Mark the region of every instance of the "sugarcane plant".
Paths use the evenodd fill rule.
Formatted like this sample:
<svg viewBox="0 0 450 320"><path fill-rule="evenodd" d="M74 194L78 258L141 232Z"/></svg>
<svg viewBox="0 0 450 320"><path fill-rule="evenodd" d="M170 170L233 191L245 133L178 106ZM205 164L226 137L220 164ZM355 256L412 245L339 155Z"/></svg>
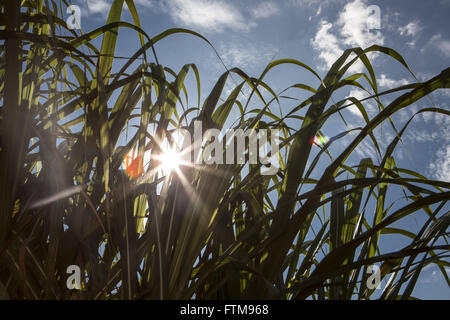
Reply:
<svg viewBox="0 0 450 320"><path fill-rule="evenodd" d="M175 34L203 39L215 53L213 45L202 35L192 30L173 28L151 37L142 28L133 0L113 0L105 26L85 33L69 27L62 14L70 4L65 0L3 0L0 6L0 297L11 299L410 299L422 270L429 264L436 264L448 284L448 241L450 182L430 180L422 174L397 166L394 154L415 115L429 111L448 117L450 111L433 106L419 109L402 128L397 128L392 116L437 90L450 87L450 68L433 77L385 91L379 91L369 53L381 54L391 58L412 73L402 56L393 49L377 46L346 49L323 77L309 66L295 59L273 60L257 78L238 68L227 69L214 84L206 99L202 100L200 75L196 65L187 63L177 72L159 63L155 44ZM265 164L251 161L250 143L244 145L244 160L231 163L175 163L169 169L166 164L180 153L167 154L175 144L172 133L179 129L194 136L196 123L202 123L201 134L211 129L221 130L231 122L234 129L246 132L278 132L278 150L272 158L278 169L272 174L264 174ZM277 94L265 81L269 71L283 65L301 69L317 78L317 84L295 83ZM350 129L331 139L324 139L321 130L330 118L343 115L342 110L357 107L366 122L362 128ZM141 43L135 54L119 65L115 56L120 29L133 30ZM283 115L275 111L292 88L308 95ZM352 155L364 140L370 140L380 159L365 158L356 164ZM410 239L407 246L388 252L380 250L385 233ZM399 228L397 224L420 212L429 215L417 233ZM396 134L386 148L381 148L374 133L382 125L389 125ZM369 96L364 99L350 97L336 101L337 91L353 87L366 91ZM381 266L378 276L387 284L379 291L372 285L371 270L377 264ZM79 267L81 280L73 286L68 286L68 266ZM397 188L405 195L395 206L387 200L387 194ZM336 154L330 149L344 135L352 140ZM378 105L378 113L370 119L365 109L369 101ZM350 73L355 62L364 64L365 73ZM125 6L132 15L131 23L120 20ZM382 103L380 96L397 95L387 106ZM191 155L194 148L188 144L182 151Z"/></svg>

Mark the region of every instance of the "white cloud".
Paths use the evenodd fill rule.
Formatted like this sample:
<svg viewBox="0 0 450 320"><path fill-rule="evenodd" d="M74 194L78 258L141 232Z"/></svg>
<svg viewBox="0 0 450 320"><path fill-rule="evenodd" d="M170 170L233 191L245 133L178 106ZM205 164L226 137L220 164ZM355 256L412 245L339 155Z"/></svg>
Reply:
<svg viewBox="0 0 450 320"><path fill-rule="evenodd" d="M310 6L325 5L332 3L335 3L344 2L344 0L289 0L289 4L292 6L300 7L302 8L306 6Z"/></svg>
<svg viewBox="0 0 450 320"><path fill-rule="evenodd" d="M433 120L434 118L434 113L430 112L424 112L421 114L425 122L429 122Z"/></svg>
<svg viewBox="0 0 450 320"><path fill-rule="evenodd" d="M373 143L372 139L370 137L366 137L358 144L354 150L355 154L360 158L371 158L375 163L379 163L381 159L380 155L377 150ZM384 154L386 149L392 141L394 139L395 135L392 130L386 130L386 128L377 127L373 132L373 134L380 148L381 154ZM347 147L356 136L357 131L344 137L341 141L343 148ZM346 130L358 127L362 127L366 124L360 120L360 124L355 124L355 121L351 121L346 129ZM404 157L404 153L398 149L396 151L396 157Z"/></svg>
<svg viewBox="0 0 450 320"><path fill-rule="evenodd" d="M316 13L316 16L320 15L322 11L322 7L320 6Z"/></svg>
<svg viewBox="0 0 450 320"><path fill-rule="evenodd" d="M149 8L154 8L154 4L152 0L134 0L135 4L143 6Z"/></svg>
<svg viewBox="0 0 450 320"><path fill-rule="evenodd" d="M355 151L361 158L365 158L368 157L372 159L377 159L377 154L376 150L371 142L369 142L366 140L365 140L360 143L359 143L355 149Z"/></svg>
<svg viewBox="0 0 450 320"><path fill-rule="evenodd" d="M450 98L450 89L446 88L442 88L444 89L439 89L438 92L441 96L445 97Z"/></svg>
<svg viewBox="0 0 450 320"><path fill-rule="evenodd" d="M426 123L430 123L432 126L430 127L431 131L427 130L420 130L414 129L407 131L406 138L411 141L416 142L436 142L443 141L445 146L450 139L450 118L448 115L436 112L422 112L420 115ZM417 112L418 109L415 105L410 108L411 116Z"/></svg>
<svg viewBox="0 0 450 320"><path fill-rule="evenodd" d="M437 47L445 57L450 58L450 40L446 39L443 39L441 34L435 34L430 40L430 44L433 46Z"/></svg>
<svg viewBox="0 0 450 320"><path fill-rule="evenodd" d="M319 52L319 57L326 61L326 67L329 68L339 57L342 54L343 50L340 45L339 39L333 34L329 31L333 28L333 24L326 21L322 20L319 28L314 38L311 42L314 49Z"/></svg>
<svg viewBox="0 0 450 320"><path fill-rule="evenodd" d="M400 33L400 35L415 36L422 30L422 27L421 27L419 22L417 21L413 21L402 27L399 27L398 30Z"/></svg>
<svg viewBox="0 0 450 320"><path fill-rule="evenodd" d="M359 100L361 100L367 97L368 97L368 93L358 89L352 89L347 97L353 97ZM376 112L376 110L371 100L367 100L362 102L362 103L365 108L367 113L370 115ZM352 105L348 107L345 109L349 111L353 114L358 116L362 118L362 114L356 106L357 105Z"/></svg>
<svg viewBox="0 0 450 320"><path fill-rule="evenodd" d="M402 36L409 36L415 38L422 29L421 25L420 25L419 21L412 21L406 25L398 28L398 30ZM416 43L415 39L410 40L412 41L407 42L407 46L414 47Z"/></svg>
<svg viewBox="0 0 450 320"><path fill-rule="evenodd" d="M449 145L443 147L438 150L436 156L436 160L432 163L429 165L429 169L432 171L433 175L436 179L448 182L450 182L450 144L447 144Z"/></svg>
<svg viewBox="0 0 450 320"><path fill-rule="evenodd" d="M372 20L374 19L365 0L355 0L347 4L340 13L337 21L333 23L323 20L322 19L315 37L311 40L312 48L319 52L319 57L325 61L327 69L329 68L343 52L345 48L358 46L359 47L366 48L374 44L384 45L384 37L379 30L373 30L369 27L375 25ZM358 72L362 71L363 67L362 63L358 62L351 67L350 72ZM376 57L376 54L368 54L372 57Z"/></svg>
<svg viewBox="0 0 450 320"><path fill-rule="evenodd" d="M233 5L227 2L220 0L215 0L211 1L205 0L168 0L165 4L167 13L170 15L175 22L191 27L199 28L210 31L222 31L227 28L242 30L247 30L255 25L252 23L248 23L239 10Z"/></svg>
<svg viewBox="0 0 450 320"><path fill-rule="evenodd" d="M431 132L424 130L411 130L408 135L407 138L414 141L419 143L432 142L439 138L439 136L438 132Z"/></svg>
<svg viewBox="0 0 450 320"><path fill-rule="evenodd" d="M434 270L430 275L426 276L421 280L420 279L420 283L437 283L435 282L439 281L438 274L436 270Z"/></svg>
<svg viewBox="0 0 450 320"><path fill-rule="evenodd" d="M105 0L88 0L84 3L88 5L88 12L93 14L97 14L99 13L105 16L108 14L111 7L111 3L109 1Z"/></svg>
<svg viewBox="0 0 450 320"><path fill-rule="evenodd" d="M393 80L395 79L388 78L385 74L381 74L380 76L381 77L377 79L377 84L381 87L385 87L383 88L391 89L400 86L406 85L410 83L407 79Z"/></svg>
<svg viewBox="0 0 450 320"><path fill-rule="evenodd" d="M402 123L404 123L409 120L411 116L409 112L405 109L399 110L396 114L398 118L401 122Z"/></svg>
<svg viewBox="0 0 450 320"><path fill-rule="evenodd" d="M103 16L103 17L107 17L109 13L112 4L112 0L78 0L82 7L83 7L82 12L85 14L99 14ZM154 2L151 0L134 0L134 3L138 6L149 8L155 8ZM124 3L124 9L128 11L128 6ZM87 9L86 7L87 4Z"/></svg>
<svg viewBox="0 0 450 320"><path fill-rule="evenodd" d="M416 75L420 81L424 82L430 79L435 76L433 73L430 73L418 72Z"/></svg>
<svg viewBox="0 0 450 320"><path fill-rule="evenodd" d="M448 115L440 113L435 112L434 114L435 116L435 120L436 124L440 127L440 130L442 134L443 138L448 139L446 140L450 141L450 118Z"/></svg>
<svg viewBox="0 0 450 320"><path fill-rule="evenodd" d="M255 43L239 43L235 42L233 43L227 43L226 45L222 44L219 51L224 62L229 66L238 67L243 69L247 69L257 65L269 63L277 51L274 47L269 47L265 44L263 45L259 45Z"/></svg>
<svg viewBox="0 0 450 320"><path fill-rule="evenodd" d="M359 46L364 48L374 44L378 44L382 45L384 42L384 38L380 31L370 30L368 26L373 24L374 15L371 14L369 7L365 2L365 0L355 0L352 2L347 4L344 8L339 17L338 24L341 28L341 34L344 38L344 43L351 46Z"/></svg>
<svg viewBox="0 0 450 320"><path fill-rule="evenodd" d="M370 157L375 163L378 158L379 161L380 157L372 141L368 136L355 148L355 152L362 158ZM394 138L394 135L390 133L385 130L384 131L379 128L377 128L373 133L376 140L380 149L382 155L387 147Z"/></svg>
<svg viewBox="0 0 450 320"><path fill-rule="evenodd" d="M426 129L409 129L404 136L405 139L414 143L422 143L432 144L440 146L437 151L435 156L430 155L431 162L428 166L428 170L433 178L443 181L450 182L450 117L445 114L434 112L425 112L421 114L424 121L428 124ZM411 114L416 112L418 108L412 108Z"/></svg>
<svg viewBox="0 0 450 320"><path fill-rule="evenodd" d="M251 10L252 16L257 19L263 18L267 18L274 15L278 14L280 11L280 9L276 3L272 2L263 2L261 3Z"/></svg>

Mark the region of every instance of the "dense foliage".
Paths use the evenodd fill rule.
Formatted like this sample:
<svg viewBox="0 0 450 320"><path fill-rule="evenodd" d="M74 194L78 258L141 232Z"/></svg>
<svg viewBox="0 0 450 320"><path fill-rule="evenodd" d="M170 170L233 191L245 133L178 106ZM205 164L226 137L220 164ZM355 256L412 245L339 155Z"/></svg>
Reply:
<svg viewBox="0 0 450 320"><path fill-rule="evenodd" d="M450 220L445 204L450 197L449 182L430 180L418 173L397 166L393 154L410 122L401 128L396 128L391 116L440 88L450 88L450 68L428 80L380 92L368 53L377 52L390 57L409 70L408 65L396 51L376 45L366 49L354 48L345 51L323 78L310 67L294 59L272 61L259 77L255 78L236 68L228 70L217 81L206 99L201 101L200 77L196 65L186 64L178 73L158 63L154 44L176 33L207 40L201 35L187 29L171 29L151 38L141 29L138 15L132 0L113 0L107 22L103 27L84 33L68 29L61 13L69 3L50 0L1 1L0 39L0 296L14 299L220 299L224 298L325 299L368 299L375 294L384 299L410 298L421 271L430 263L438 265L447 281L448 253L447 231ZM205 129L222 127L236 111L240 116L235 128L250 129L281 129L282 141L278 158L280 169L276 175L260 175L260 165L253 164L185 166L165 174L156 169L160 163L153 159L130 177L123 165L127 155L159 154L159 144L173 129L182 127L192 131L194 120L201 120ZM282 117L271 110L282 98L263 81L267 73L281 64L303 69L318 79L317 89L306 83L296 83L291 86L309 95ZM367 125L352 132L352 141L334 157L328 149L340 136L318 147L310 143L328 120L350 106L356 106L364 116ZM119 28L134 30L142 43L132 58L117 66L115 56ZM356 165L348 160L363 139L370 139L381 160L365 159ZM420 211L430 216L416 234L393 226ZM367 287L368 266L381 264L381 277L390 279L381 292ZM392 252L379 251L385 233L409 238L409 245ZM383 123L393 127L397 135L383 151L372 133ZM355 98L333 101L337 91L352 86L366 90L371 97L361 101ZM80 266L83 277L81 290L67 290L67 268L70 264ZM403 191L405 198L394 206L385 200L387 193L396 188ZM370 120L364 108L369 99L378 105L379 113ZM367 73L350 74L349 68L361 61ZM185 83L188 74L194 74L194 100ZM383 105L378 97L391 93L398 94L389 105ZM239 80L228 94L224 89L230 75ZM133 17L133 23L120 21L125 5ZM449 110L430 107L417 112L435 112L448 116ZM319 157L328 157L325 167L317 167ZM260 108L250 110L250 100L257 102ZM249 95L240 94L243 88L250 88Z"/></svg>

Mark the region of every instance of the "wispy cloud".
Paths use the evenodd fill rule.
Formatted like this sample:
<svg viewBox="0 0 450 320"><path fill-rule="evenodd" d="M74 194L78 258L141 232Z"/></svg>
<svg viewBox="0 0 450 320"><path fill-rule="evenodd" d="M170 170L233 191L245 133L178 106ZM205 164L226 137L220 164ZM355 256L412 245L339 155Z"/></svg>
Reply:
<svg viewBox="0 0 450 320"><path fill-rule="evenodd" d="M430 163L429 168L433 174L433 175L436 179L448 182L450 182L450 144L447 144L449 145L440 148L437 152L435 161L432 163Z"/></svg>
<svg viewBox="0 0 450 320"><path fill-rule="evenodd" d="M404 26L399 27L398 30L400 34L399 35L412 37L411 41L406 44L410 46L410 47L414 47L416 43L415 39L421 31L422 30L422 26L421 26L419 21L416 20L411 22Z"/></svg>
<svg viewBox="0 0 450 320"><path fill-rule="evenodd" d="M425 112L421 114L424 121L427 125L427 127L420 129L412 128L406 132L403 139L415 143L421 143L434 144L438 146L437 150L434 156L430 154L430 162L428 165L428 173L434 178L443 181L450 182L450 117L444 114L435 112ZM411 110L411 115L417 111L417 109Z"/></svg>
<svg viewBox="0 0 450 320"><path fill-rule="evenodd" d="M107 16L109 12L111 6L111 2L107 0L79 0L79 1L83 6L87 5L87 9L88 13L93 14L100 14L103 16Z"/></svg>
<svg viewBox="0 0 450 320"><path fill-rule="evenodd" d="M445 89L441 89L436 92L443 97L448 98L450 98L450 89L446 88Z"/></svg>
<svg viewBox="0 0 450 320"><path fill-rule="evenodd" d="M430 45L435 47L439 49L439 50L445 57L450 58L450 40L448 39L444 39L441 34L436 34L430 39L429 44ZM424 47L423 51L425 49Z"/></svg>
<svg viewBox="0 0 450 320"><path fill-rule="evenodd" d="M151 0L134 0L134 3L141 6L149 8L154 8L155 6L154 2Z"/></svg>
<svg viewBox="0 0 450 320"><path fill-rule="evenodd" d="M175 22L187 26L201 29L207 31L222 31L226 29L247 30L254 26L254 23L248 22L238 8L234 5L228 2L217 0L208 1L206 0L168 0L164 3L167 12Z"/></svg>
<svg viewBox="0 0 450 320"><path fill-rule="evenodd" d="M397 80L389 78L386 74L382 74L381 73L380 78L377 79L377 84L381 87L388 89L391 89L395 87L406 85L410 83L411 82L404 78Z"/></svg>
<svg viewBox="0 0 450 320"><path fill-rule="evenodd" d="M279 6L274 2L268 1L267 2L263 2L259 4L254 8L251 11L253 17L257 19L271 17L271 16L279 14L280 10Z"/></svg>
<svg viewBox="0 0 450 320"><path fill-rule="evenodd" d="M194 28L202 29L201 31L221 32L225 30L241 30L248 31L257 26L257 20L269 18L280 13L280 7L275 1L263 1L253 8L246 10L236 4L229 1L221 0L159 0L158 5L153 8L159 7L170 16L175 23ZM139 0L143 4L150 0Z"/></svg>
<svg viewBox="0 0 450 320"><path fill-rule="evenodd" d="M250 43L231 42L226 44L227 45L222 44L219 49L220 54L226 65L246 69L263 64L269 63L272 58L277 51L274 47L268 46L266 44Z"/></svg>
<svg viewBox="0 0 450 320"><path fill-rule="evenodd" d="M380 160L380 156L377 151L372 141L368 136L363 141L358 144L355 149L356 154L361 158L365 158L368 157L372 159L375 163L379 161L376 160ZM394 138L393 134L385 130L381 130L381 128L377 128L373 133L374 136L377 142L382 154L384 153L386 149L389 144ZM347 143L343 142L345 146L348 146L348 141Z"/></svg>
<svg viewBox="0 0 450 320"><path fill-rule="evenodd" d="M400 33L400 35L414 36L418 35L418 34L422 29L421 25L420 25L419 21L415 20L417 21L413 21L404 26L398 28L398 30Z"/></svg>
<svg viewBox="0 0 450 320"><path fill-rule="evenodd" d="M332 3L337 3L346 1L344 0L289 0L289 5L304 8L302 7L309 6L326 5Z"/></svg>
<svg viewBox="0 0 450 320"><path fill-rule="evenodd" d="M367 97L368 96L367 92L365 92L359 89L352 89L347 97L353 97L359 100L361 100ZM369 115L373 115L376 111L374 104L373 106L373 101L367 100L361 103L364 105L366 111ZM352 105L348 107L345 109L349 111L353 114L357 116L362 118L363 117L360 111L356 106L357 105Z"/></svg>
<svg viewBox="0 0 450 320"><path fill-rule="evenodd" d="M416 143L421 143L432 142L439 138L439 133L435 131L431 132L426 130L419 130L415 129L417 130L412 130L408 133L406 137L407 139L415 142ZM431 118L433 117L428 113L423 113L429 116L426 116Z"/></svg>
<svg viewBox="0 0 450 320"><path fill-rule="evenodd" d="M424 274L422 280L420 280L420 283L435 283L439 281L441 272L440 271L435 264L427 264L422 270ZM446 267L445 266L445 270L448 276L450 269L450 268Z"/></svg>
<svg viewBox="0 0 450 320"><path fill-rule="evenodd" d="M316 12L316 16L319 16L320 15L322 11L322 7L320 5L318 9Z"/></svg>
<svg viewBox="0 0 450 320"><path fill-rule="evenodd" d="M369 7L365 0L355 0L344 6L343 10L339 13L338 20L332 23L322 19L315 37L311 40L312 48L319 52L319 57L324 60L326 64L326 68L329 68L343 52L345 48L357 46L365 48L373 44L384 45L384 37L379 30L371 30L369 25L373 25L373 16L369 9ZM360 63L353 66L352 71L361 71L363 67Z"/></svg>
<svg viewBox="0 0 450 320"><path fill-rule="evenodd" d="M314 49L319 52L319 57L325 61L327 67L329 68L339 57L342 54L343 50L340 44L338 37L331 32L333 24L324 20L321 20L319 28L314 38L311 42Z"/></svg>
<svg viewBox="0 0 450 320"><path fill-rule="evenodd" d="M78 2L82 7L83 12L86 14L100 15L103 17L107 17L109 13L112 4L112 0L78 0ZM155 5L154 1L150 0L134 0L134 2L137 6L137 7L141 6L142 7L154 9ZM127 10L128 6L125 4L123 9Z"/></svg>

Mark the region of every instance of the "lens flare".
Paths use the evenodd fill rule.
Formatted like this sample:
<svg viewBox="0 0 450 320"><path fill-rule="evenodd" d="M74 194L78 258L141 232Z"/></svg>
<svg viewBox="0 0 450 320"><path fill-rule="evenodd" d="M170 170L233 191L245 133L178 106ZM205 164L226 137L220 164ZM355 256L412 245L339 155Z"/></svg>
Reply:
<svg viewBox="0 0 450 320"><path fill-rule="evenodd" d="M173 148L163 148L163 151L159 157L158 155L158 159L160 163L160 169L165 173L169 173L172 171L178 171L179 168L182 163L181 155L178 151Z"/></svg>
<svg viewBox="0 0 450 320"><path fill-rule="evenodd" d="M312 137L311 136L310 143L311 145L314 144L318 146L318 147L322 147L327 143L329 142L329 138L325 136L320 135L316 135Z"/></svg>

